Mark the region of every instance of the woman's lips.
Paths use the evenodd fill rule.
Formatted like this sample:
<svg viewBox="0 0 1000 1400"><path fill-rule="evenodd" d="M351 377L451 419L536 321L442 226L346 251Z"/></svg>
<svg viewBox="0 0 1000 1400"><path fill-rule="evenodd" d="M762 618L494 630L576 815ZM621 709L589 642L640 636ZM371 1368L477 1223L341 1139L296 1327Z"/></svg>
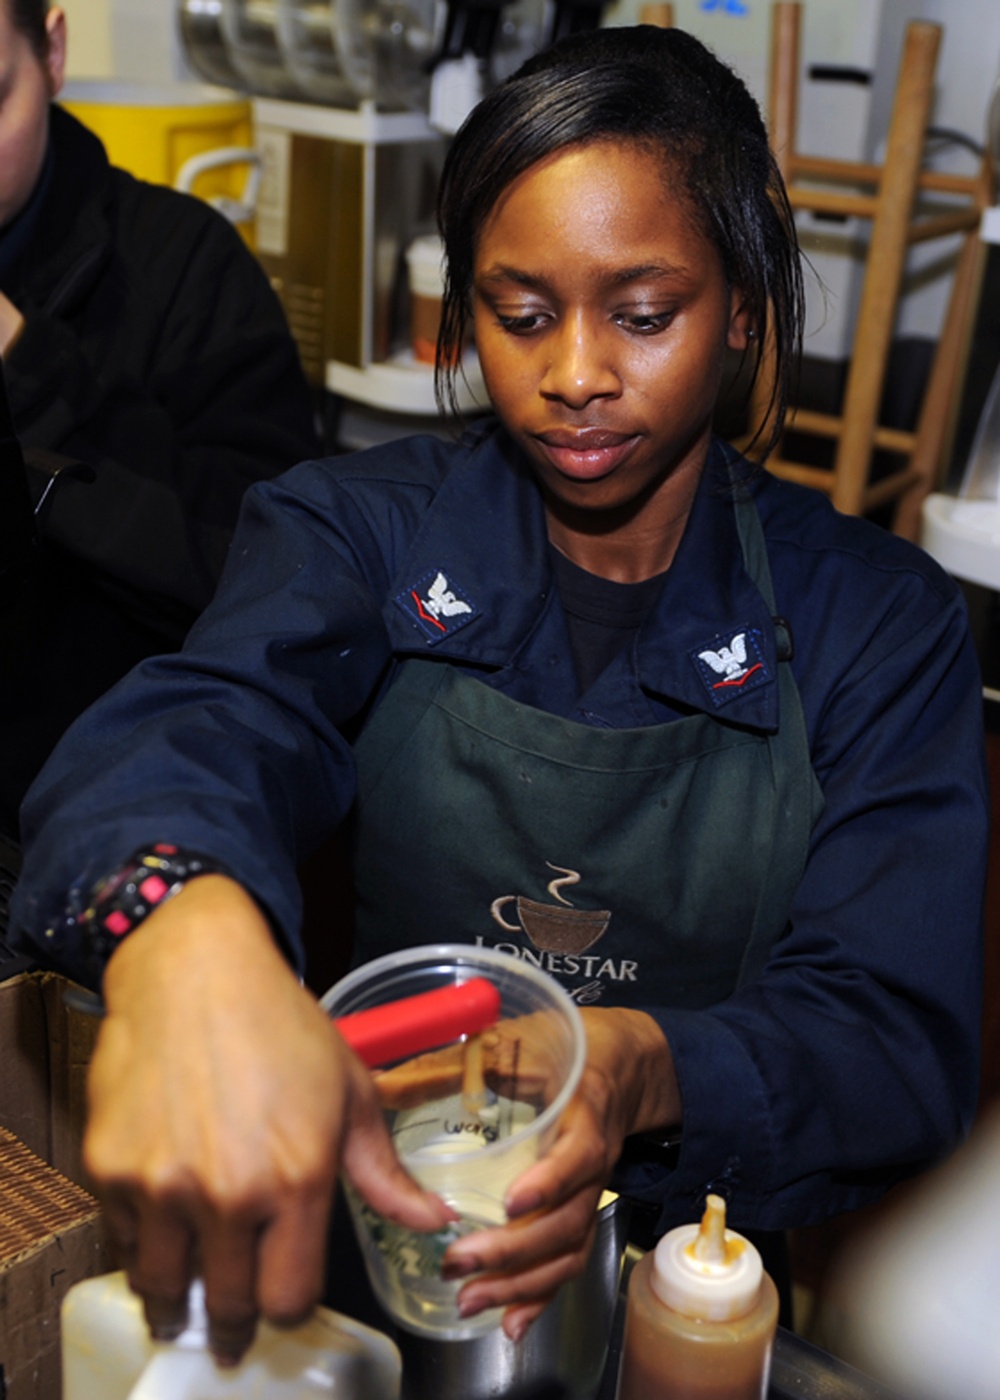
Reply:
<svg viewBox="0 0 1000 1400"><path fill-rule="evenodd" d="M636 436L600 429L581 429L576 431L556 430L535 434L536 439L546 457L556 469L564 475L582 480L597 479L613 471L633 448L637 440Z"/></svg>

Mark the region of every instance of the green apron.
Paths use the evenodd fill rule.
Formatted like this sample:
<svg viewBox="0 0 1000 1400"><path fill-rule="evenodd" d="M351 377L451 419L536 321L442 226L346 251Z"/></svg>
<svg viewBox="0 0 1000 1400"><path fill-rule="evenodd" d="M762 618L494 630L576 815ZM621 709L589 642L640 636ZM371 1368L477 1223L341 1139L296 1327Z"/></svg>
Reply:
<svg viewBox="0 0 1000 1400"><path fill-rule="evenodd" d="M615 730L594 728L526 706L439 661L408 659L355 745L359 786L352 840L357 906L356 961L366 961L399 948L436 942L473 943L504 950L553 974L580 1004L697 1008L716 1003L757 973L786 924L822 799L810 762L803 712L790 666L778 653L779 727L775 734L749 731L701 713L650 727ZM773 612L774 602L763 534L753 502L741 499L735 506L746 568Z"/></svg>

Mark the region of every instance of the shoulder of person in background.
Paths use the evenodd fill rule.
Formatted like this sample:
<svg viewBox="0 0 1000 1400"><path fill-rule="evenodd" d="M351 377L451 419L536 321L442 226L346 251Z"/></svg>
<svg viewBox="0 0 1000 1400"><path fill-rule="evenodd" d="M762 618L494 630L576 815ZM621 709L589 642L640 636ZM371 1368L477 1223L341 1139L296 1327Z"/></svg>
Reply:
<svg viewBox="0 0 1000 1400"><path fill-rule="evenodd" d="M283 308L260 263L232 224L203 199L141 180L111 164L99 138L55 103L50 110L51 165L30 241L5 289L25 317L47 316L72 329L82 350L100 356L100 384L120 375L149 384L171 352L183 350L192 378L205 390L234 371L220 349L257 339L253 349L276 387L259 375L247 388L247 406L252 412L264 391L269 422L281 427L289 439L280 461L281 468L319 451L310 394ZM18 344L9 385L19 429L26 430L17 382L27 362L34 366L41 343L30 331Z"/></svg>
<svg viewBox="0 0 1000 1400"><path fill-rule="evenodd" d="M51 108L52 168L32 245L18 269L16 287L26 324L6 365L9 395L18 432L25 446L88 462L97 475L93 486L71 485L55 492L46 535L56 546L118 578L138 543L173 538L179 560L192 552L183 601L200 605L211 594L245 487L321 452L313 402L282 307L261 266L233 226L202 200L141 181L109 164L101 142L69 113ZM175 597L170 579L144 554L127 582ZM132 504L129 540L116 540L114 558L108 556L107 522L126 500Z"/></svg>

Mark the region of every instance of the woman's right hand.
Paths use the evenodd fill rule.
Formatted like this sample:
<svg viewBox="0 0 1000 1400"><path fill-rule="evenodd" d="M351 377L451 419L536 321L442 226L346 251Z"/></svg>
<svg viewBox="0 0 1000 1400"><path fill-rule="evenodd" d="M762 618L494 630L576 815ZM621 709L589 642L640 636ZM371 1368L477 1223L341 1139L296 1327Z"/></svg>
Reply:
<svg viewBox="0 0 1000 1400"><path fill-rule="evenodd" d="M458 1296L462 1316L474 1316L486 1309L504 1307L503 1329L514 1340L519 1340L564 1283L584 1269L596 1224L598 1203L628 1134L680 1125L683 1116L680 1092L670 1047L660 1026L646 1013L626 1008L583 1008L588 1053L578 1089L563 1113L552 1148L509 1185L505 1199L508 1224L464 1235L449 1246L444 1261L447 1278L469 1278ZM543 1072L547 1055L537 1057L535 1069Z"/></svg>
<svg viewBox="0 0 1000 1400"><path fill-rule="evenodd" d="M105 972L106 1013L90 1069L85 1161L133 1288L141 1295L154 1336L172 1336L184 1326L188 1285L197 1273L204 1278L212 1349L222 1362L237 1361L252 1339L258 1313L280 1326L305 1318L322 1294L329 1213L336 1179L341 1168L374 1209L415 1229L436 1230L451 1216L445 1205L406 1176L393 1150L370 1075L286 965L255 902L232 880L211 874L193 881L149 917L115 952Z"/></svg>

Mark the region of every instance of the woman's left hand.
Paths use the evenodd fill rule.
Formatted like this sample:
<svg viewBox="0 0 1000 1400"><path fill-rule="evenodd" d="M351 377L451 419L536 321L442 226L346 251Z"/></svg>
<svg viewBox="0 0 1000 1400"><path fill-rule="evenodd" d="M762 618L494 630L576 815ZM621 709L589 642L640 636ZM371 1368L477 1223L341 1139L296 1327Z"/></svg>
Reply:
<svg viewBox="0 0 1000 1400"><path fill-rule="evenodd" d="M580 1086L563 1115L553 1148L510 1186L505 1203L509 1224L466 1236L451 1245L445 1257L444 1276L454 1279L476 1274L459 1294L459 1308L466 1317L490 1308L505 1307L503 1326L508 1336L517 1341L550 1302L560 1285L583 1270L596 1227L598 1201L621 1151L624 1138L633 1133L680 1125L680 1097L669 1046L657 1023L645 1013L619 1008L582 1010L589 1048Z"/></svg>

